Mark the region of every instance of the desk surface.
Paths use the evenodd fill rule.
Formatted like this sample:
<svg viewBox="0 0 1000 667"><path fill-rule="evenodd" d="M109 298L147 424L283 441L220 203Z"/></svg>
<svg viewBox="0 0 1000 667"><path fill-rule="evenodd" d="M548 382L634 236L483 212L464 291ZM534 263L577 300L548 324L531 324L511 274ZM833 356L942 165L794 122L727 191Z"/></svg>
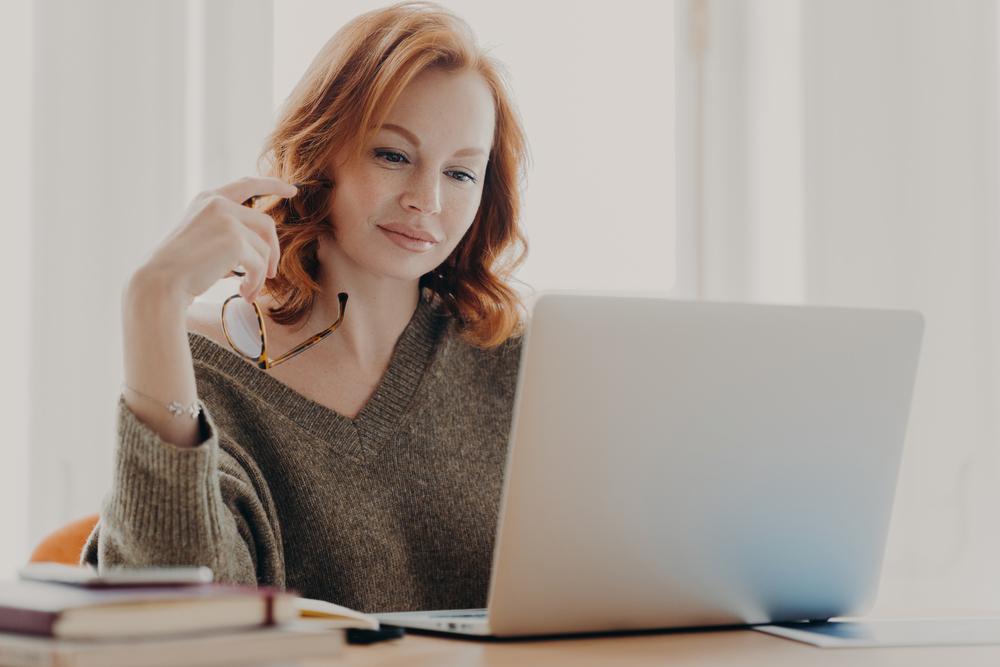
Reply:
<svg viewBox="0 0 1000 667"><path fill-rule="evenodd" d="M748 630L728 630L705 632L658 634L577 639L531 640L512 642L490 642L434 637L411 634L401 640L366 646L348 646L346 654L337 659L304 661L302 667L333 667L345 665L361 667L531 667L542 666L565 667L616 666L718 666L725 665L781 667L786 665L820 667L829 665L859 667L873 666L914 667L952 665L957 667L1000 666L1000 645L982 646L885 648L873 649L822 649Z"/></svg>

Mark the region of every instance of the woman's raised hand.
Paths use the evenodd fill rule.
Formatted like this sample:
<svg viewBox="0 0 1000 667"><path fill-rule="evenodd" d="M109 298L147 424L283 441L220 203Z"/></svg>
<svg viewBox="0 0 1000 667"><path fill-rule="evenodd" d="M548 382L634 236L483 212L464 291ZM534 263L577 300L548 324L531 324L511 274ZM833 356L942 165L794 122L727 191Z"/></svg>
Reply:
<svg viewBox="0 0 1000 667"><path fill-rule="evenodd" d="M245 177L216 189L199 193L188 207L181 223L154 251L146 263L138 270L153 278L160 288L180 300L185 308L219 280L230 275L234 268L240 265L246 270L238 293L249 301L257 298L266 279L276 275L280 251L274 220L270 216L241 204L251 197L269 195L290 198L298 192L295 186L275 177Z"/></svg>

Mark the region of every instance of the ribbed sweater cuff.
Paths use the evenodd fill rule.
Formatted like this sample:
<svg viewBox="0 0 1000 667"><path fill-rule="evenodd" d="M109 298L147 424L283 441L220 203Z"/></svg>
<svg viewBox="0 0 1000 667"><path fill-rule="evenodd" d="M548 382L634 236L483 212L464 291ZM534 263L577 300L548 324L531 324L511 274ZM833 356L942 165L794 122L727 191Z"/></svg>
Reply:
<svg viewBox="0 0 1000 667"><path fill-rule="evenodd" d="M208 437L194 448L179 447L165 441L137 417L120 397L118 414L119 446L116 456L112 491L105 505L103 522L107 528L120 533L121 545L135 548L143 554L137 560L174 561L187 564L198 563L211 564L219 537L219 513L223 508L217 475L219 451L217 427L205 409L199 416L201 432Z"/></svg>

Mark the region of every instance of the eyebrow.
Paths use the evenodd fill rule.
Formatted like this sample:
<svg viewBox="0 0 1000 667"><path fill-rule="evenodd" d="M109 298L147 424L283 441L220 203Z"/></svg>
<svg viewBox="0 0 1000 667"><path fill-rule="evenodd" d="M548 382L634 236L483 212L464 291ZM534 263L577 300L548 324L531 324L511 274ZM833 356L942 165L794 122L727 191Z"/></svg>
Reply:
<svg viewBox="0 0 1000 667"><path fill-rule="evenodd" d="M385 130L392 131L400 135L419 149L420 145L419 139L410 131L398 125L392 124L383 124L380 129ZM478 155L487 155L485 150L478 148L465 148L454 153L455 157Z"/></svg>

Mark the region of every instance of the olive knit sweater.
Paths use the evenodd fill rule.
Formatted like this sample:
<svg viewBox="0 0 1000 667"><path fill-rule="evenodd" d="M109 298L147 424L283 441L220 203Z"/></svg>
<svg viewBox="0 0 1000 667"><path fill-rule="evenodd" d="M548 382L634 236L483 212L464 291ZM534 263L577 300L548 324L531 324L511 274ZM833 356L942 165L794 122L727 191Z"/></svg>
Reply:
<svg viewBox="0 0 1000 667"><path fill-rule="evenodd" d="M485 607L521 340L515 337L491 351L476 348L459 339L454 321L423 297L398 341L386 372L365 407L353 420L310 400L201 334L189 333L199 396L205 408L200 418L204 442L193 448L179 448L163 441L119 400L118 439L113 482L98 524L82 554L82 561L102 566L204 565L213 569L217 580L273 585L368 612Z"/></svg>

